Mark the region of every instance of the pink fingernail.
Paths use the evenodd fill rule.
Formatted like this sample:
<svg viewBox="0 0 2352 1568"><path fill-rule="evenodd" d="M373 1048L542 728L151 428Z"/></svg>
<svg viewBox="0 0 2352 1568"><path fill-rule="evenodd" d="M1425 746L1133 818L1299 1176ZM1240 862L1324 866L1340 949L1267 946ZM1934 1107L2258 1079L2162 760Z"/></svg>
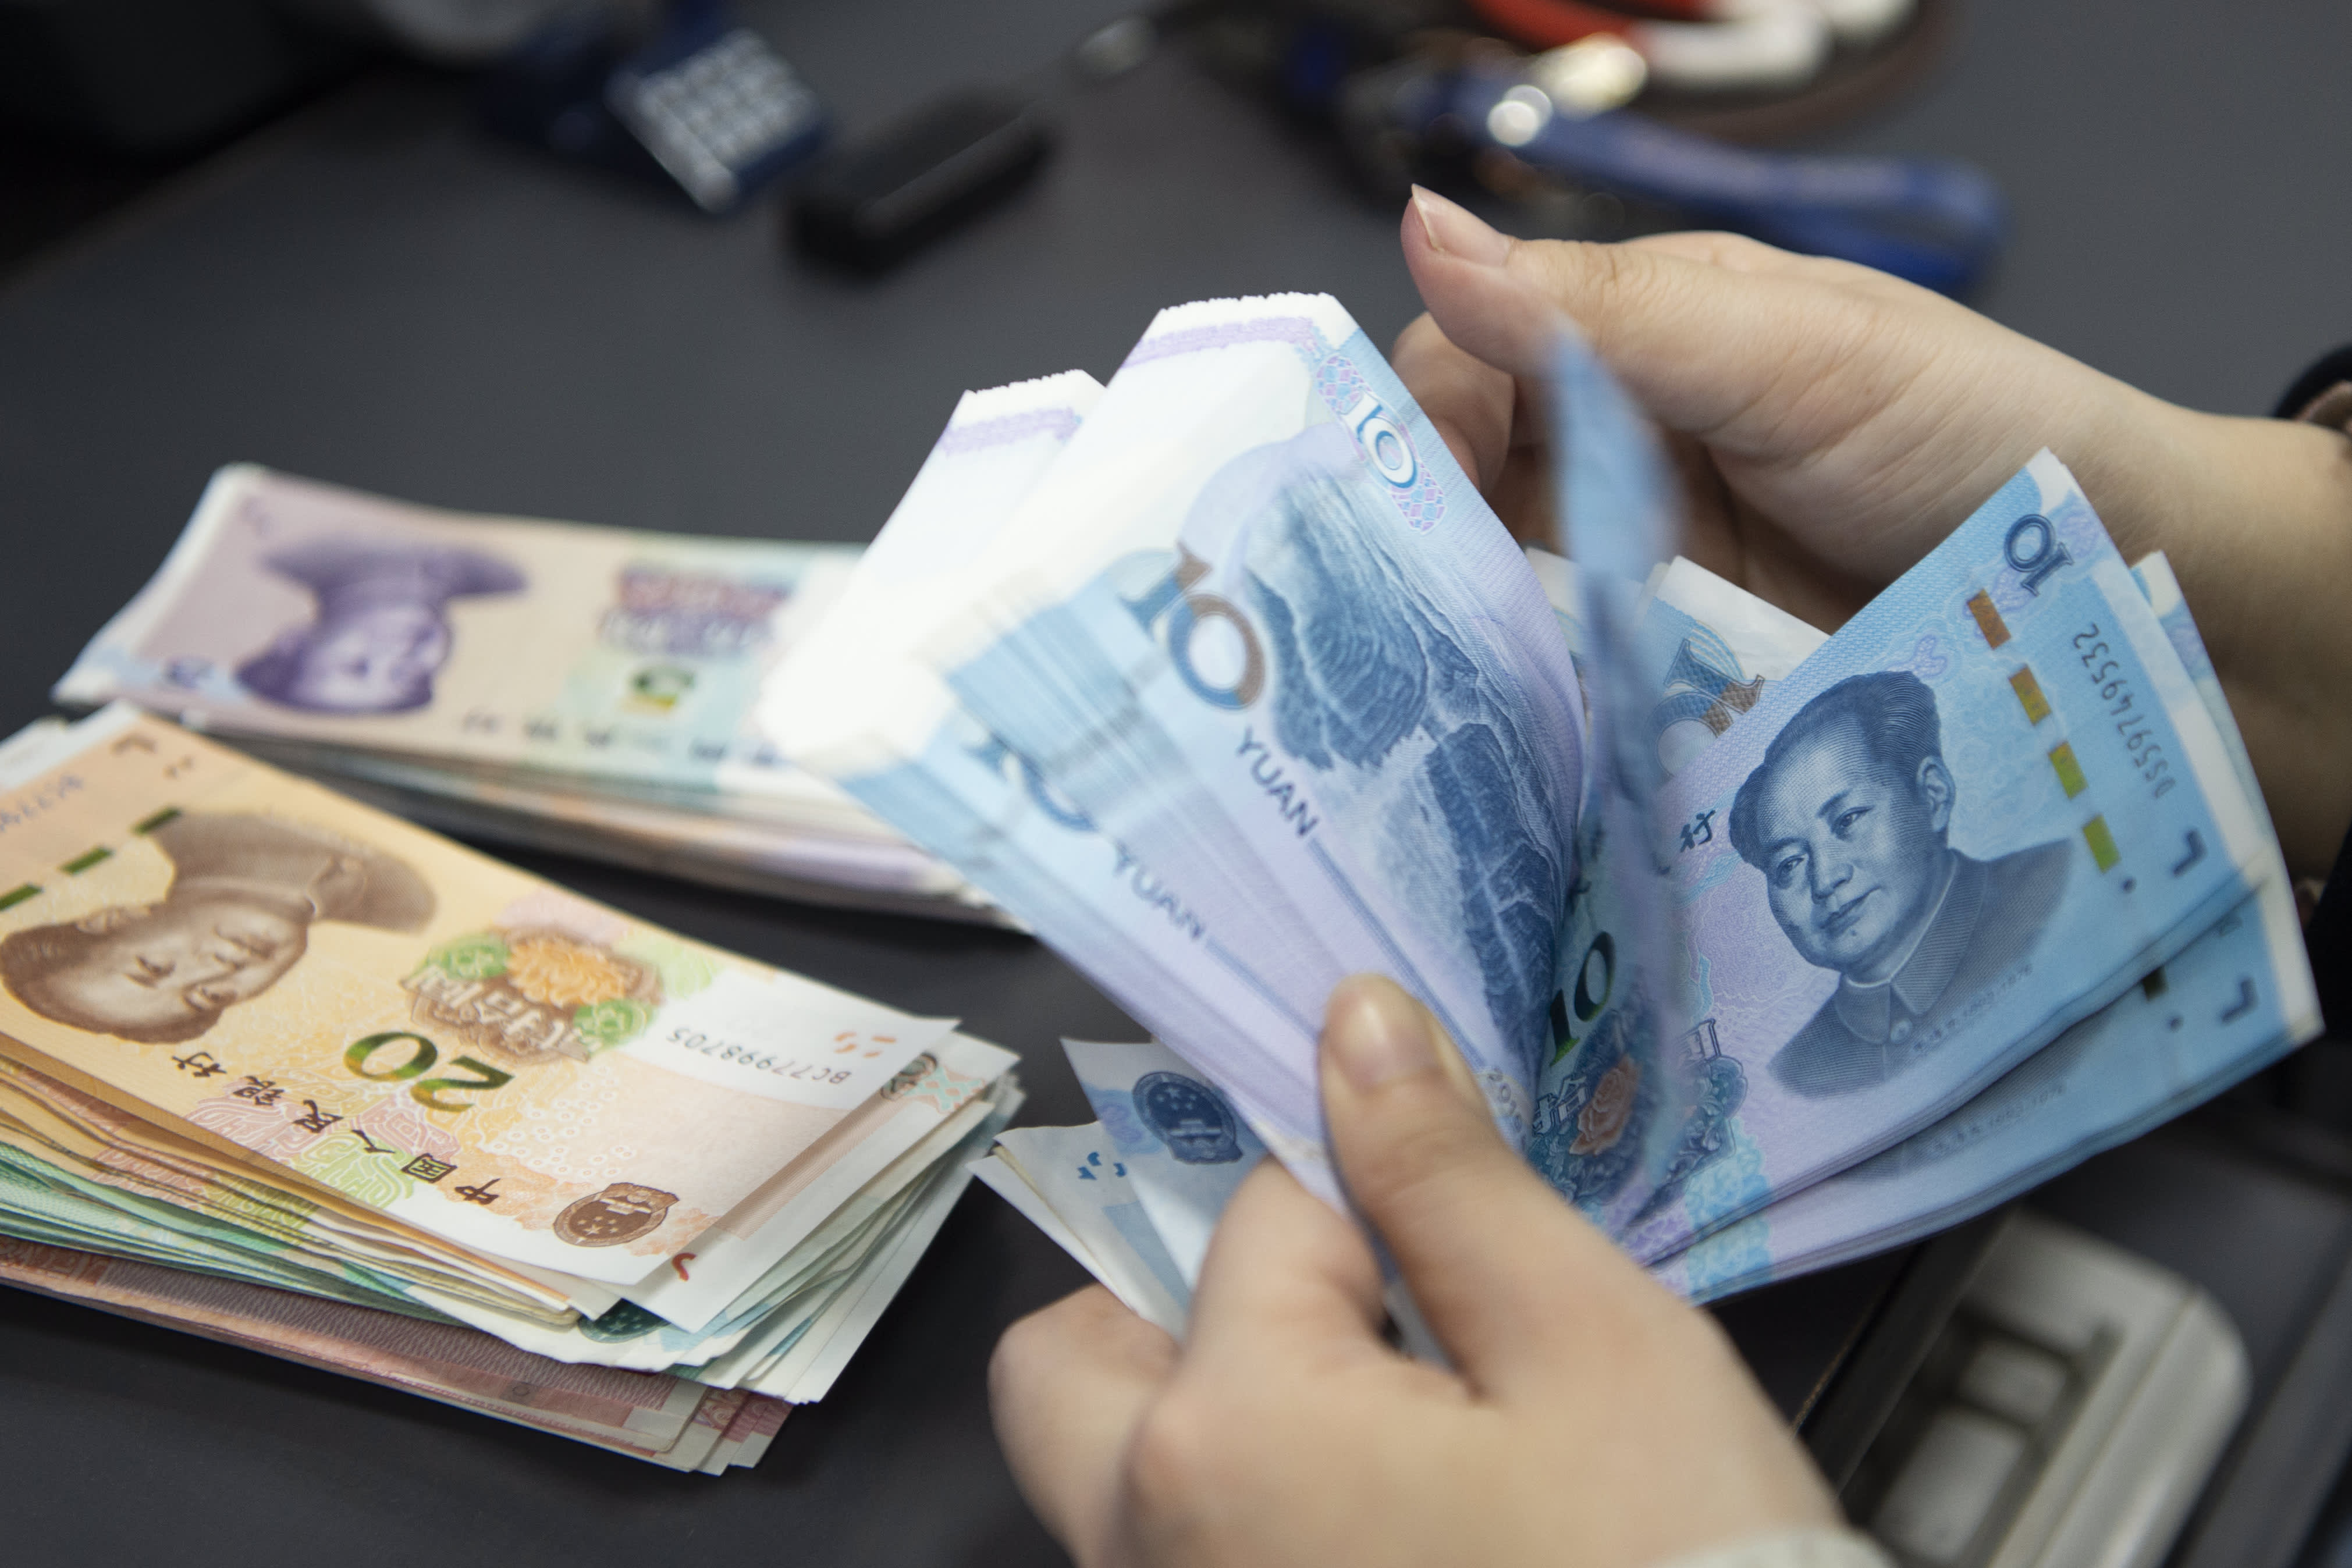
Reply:
<svg viewBox="0 0 2352 1568"><path fill-rule="evenodd" d="M1417 184L1412 190L1412 203L1429 245L1440 253L1486 267L1499 267L1507 260L1513 242L1464 207Z"/></svg>
<svg viewBox="0 0 2352 1568"><path fill-rule="evenodd" d="M1392 982L1371 977L1359 977L1345 982L1334 994L1327 1017L1325 1040L1358 1092L1369 1092L1393 1080L1431 1070L1437 1064L1435 1043L1425 1014L1411 997Z"/></svg>

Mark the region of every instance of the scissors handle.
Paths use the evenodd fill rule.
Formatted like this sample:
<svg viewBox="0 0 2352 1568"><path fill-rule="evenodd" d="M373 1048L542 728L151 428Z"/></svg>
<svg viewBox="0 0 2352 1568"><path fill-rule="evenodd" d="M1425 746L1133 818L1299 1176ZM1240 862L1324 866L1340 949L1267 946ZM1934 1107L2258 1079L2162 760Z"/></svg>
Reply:
<svg viewBox="0 0 2352 1568"><path fill-rule="evenodd" d="M1586 187L1669 206L1695 220L1733 228L1790 249L1858 262L1951 295L1968 288L1995 257L2006 236L2006 204L1991 178L1972 165L1948 160L1779 153L1729 146L1621 110L1583 117L1550 111L1531 128L1527 112L1495 112L1507 101L1524 107L1534 90L1516 75L1469 68L1429 81L1426 90L1392 100L1408 116L1428 115L1423 130L1448 117L1475 146L1498 147L1529 165Z"/></svg>

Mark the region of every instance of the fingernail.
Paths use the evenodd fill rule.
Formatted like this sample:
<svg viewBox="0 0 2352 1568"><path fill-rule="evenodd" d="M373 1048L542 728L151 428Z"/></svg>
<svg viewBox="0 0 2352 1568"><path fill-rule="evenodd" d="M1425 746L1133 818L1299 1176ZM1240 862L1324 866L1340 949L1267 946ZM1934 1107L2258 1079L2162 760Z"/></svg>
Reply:
<svg viewBox="0 0 2352 1568"><path fill-rule="evenodd" d="M1425 1012L1407 993L1390 980L1369 976L1351 977L1336 989L1327 1013L1326 1041L1352 1086L1360 1092L1368 1092L1399 1078L1430 1071L1437 1065L1435 1041Z"/></svg>
<svg viewBox="0 0 2352 1568"><path fill-rule="evenodd" d="M1512 241L1462 206L1423 187L1413 185L1411 201L1429 245L1439 253L1488 267L1499 267L1507 259Z"/></svg>

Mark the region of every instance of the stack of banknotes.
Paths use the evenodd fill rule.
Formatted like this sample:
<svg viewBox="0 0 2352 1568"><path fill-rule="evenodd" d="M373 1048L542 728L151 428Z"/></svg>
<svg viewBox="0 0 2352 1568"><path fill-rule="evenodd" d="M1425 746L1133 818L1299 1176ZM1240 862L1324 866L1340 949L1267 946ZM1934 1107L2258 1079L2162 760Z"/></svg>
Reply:
<svg viewBox="0 0 2352 1568"><path fill-rule="evenodd" d="M70 726L46 720L0 746L0 1281L403 1388L672 1468L713 1472L757 1461L791 1405L822 1397L929 1244L981 1154L1020 1103L1012 1054L956 1030L658 930L121 704Z"/></svg>
<svg viewBox="0 0 2352 1568"><path fill-rule="evenodd" d="M966 883L824 781L790 765L749 720L764 677L829 607L860 553L852 546L698 538L436 511L235 464L217 471L158 574L86 648L54 693L69 708L128 699L448 832L603 858L760 893L969 919L999 918Z"/></svg>
<svg viewBox="0 0 2352 1568"><path fill-rule="evenodd" d="M1357 970L1394 976L1447 1027L1508 1138L1548 1181L1677 1291L1703 1300L1897 1244L1979 1211L2223 1088L2316 1032L2316 1008L2284 871L2246 756L2179 586L2160 556L2127 566L2063 464L2044 453L1832 638L1675 557L1672 492L1648 428L1585 350L1561 343L1557 450L1569 561L1516 545L1363 333L1328 297L1288 296L1193 304L1162 312L1106 388L1078 372L968 395L882 534L759 700L778 745L953 868L1088 974L1155 1037L1150 1046L1070 1045L1099 1123L1004 1134L980 1173L1146 1316L1178 1324L1213 1218L1242 1173L1266 1153L1337 1203L1316 1086L1316 1035L1332 985Z"/></svg>

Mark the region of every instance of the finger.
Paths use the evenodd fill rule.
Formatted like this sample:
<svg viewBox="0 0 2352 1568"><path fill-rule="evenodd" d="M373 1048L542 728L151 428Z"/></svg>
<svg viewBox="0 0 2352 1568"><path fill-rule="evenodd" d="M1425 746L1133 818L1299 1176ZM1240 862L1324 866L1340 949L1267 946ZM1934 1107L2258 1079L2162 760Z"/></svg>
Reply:
<svg viewBox="0 0 2352 1568"><path fill-rule="evenodd" d="M1178 1349L1171 1336L1137 1316L1098 1285L1087 1288L1013 1324L999 1341L989 1367L992 1410L998 1437L1020 1489L1045 1526L1080 1562L1102 1562L1116 1525L1122 1461L1135 1427L1174 1370Z"/></svg>
<svg viewBox="0 0 2352 1568"><path fill-rule="evenodd" d="M1808 259L1747 236L1718 231L1673 231L1639 236L1622 242L1628 247L1670 255L1744 272L1787 272L1802 266Z"/></svg>
<svg viewBox="0 0 2352 1568"><path fill-rule="evenodd" d="M1431 314L1446 337L1465 350L1517 376L1549 375L1554 347L1548 324L1561 313L1574 320L1632 392L1667 427L1767 455L1814 452L1846 431L1790 421L1807 408L1803 393L1832 368L1839 372L1843 409L1869 412L1895 396L1916 366L1909 354L1878 350L1878 294L1850 289L1810 265L1739 270L1661 246L1515 241L1433 193L1417 192L1405 232L1407 258ZM1740 253L1760 267L1764 257L1743 249ZM1727 254L1736 247L1716 241L1710 248Z"/></svg>
<svg viewBox="0 0 2352 1568"><path fill-rule="evenodd" d="M1641 236L1623 242L1624 246L1677 256L1735 272L1776 276L1843 289L1854 294L1918 298L1917 287L1863 264L1830 257L1807 256L1787 251L1744 235L1711 231L1676 231Z"/></svg>
<svg viewBox="0 0 2352 1568"><path fill-rule="evenodd" d="M1395 342L1391 365L1459 463L1482 492L1486 492L1499 477L1511 445L1517 390L1511 377L1454 347L1426 314L1409 325Z"/></svg>
<svg viewBox="0 0 2352 1568"><path fill-rule="evenodd" d="M1517 539L1523 545L1534 545L1557 553L1561 548L1552 469L1547 448L1515 444L1500 476L1486 494L1489 505Z"/></svg>
<svg viewBox="0 0 2352 1568"><path fill-rule="evenodd" d="M1855 264L1798 255L1744 235L1717 231L1675 231L1635 237L1623 242L1623 247L1678 257L1739 273L1780 275L1822 280L1850 277L1856 279L1885 276Z"/></svg>
<svg viewBox="0 0 2352 1568"><path fill-rule="evenodd" d="M1275 1161L1266 1160L1243 1182L1219 1221L1193 1296L1185 1352L1186 1365L1219 1368L1325 1366L1349 1357L1386 1354L1378 1333L1384 1316L1379 1269L1368 1244L1352 1222L1307 1191Z"/></svg>
<svg viewBox="0 0 2352 1568"><path fill-rule="evenodd" d="M1540 382L1553 375L1549 324L1564 307L1534 290L1528 279L1511 270L1511 260L1523 243L1498 233L1454 204L1416 186L1402 224L1402 246L1433 325L1456 347L1506 374Z"/></svg>
<svg viewBox="0 0 2352 1568"><path fill-rule="evenodd" d="M1336 988L1327 1011L1321 1075L1330 1135L1351 1196L1388 1246L1431 1329L1474 1387L1492 1397L1523 1397L1554 1389L1578 1359L1579 1322L1640 1321L1681 1307L1611 1242L1561 1201L1497 1133L1482 1097L1465 1093L1446 1061L1456 1054L1426 1009L1391 980L1359 975Z"/></svg>

